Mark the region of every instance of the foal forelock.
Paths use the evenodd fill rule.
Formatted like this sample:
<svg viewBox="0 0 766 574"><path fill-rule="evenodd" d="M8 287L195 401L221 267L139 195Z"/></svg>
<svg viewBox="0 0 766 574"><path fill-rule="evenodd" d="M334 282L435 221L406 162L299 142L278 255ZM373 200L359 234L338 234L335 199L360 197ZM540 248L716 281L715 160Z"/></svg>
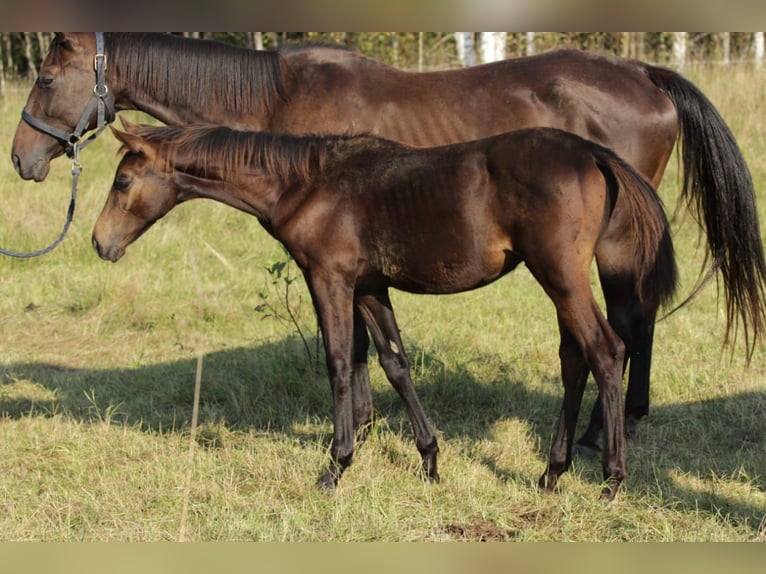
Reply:
<svg viewBox="0 0 766 574"><path fill-rule="evenodd" d="M206 178L234 177L244 171L261 170L284 181L307 181L312 171L322 166L333 141L347 139L347 136L296 136L258 132L237 131L223 126L159 127L143 125L131 128L132 132L157 146L158 154L157 163L165 169L175 169Z"/></svg>
<svg viewBox="0 0 766 574"><path fill-rule="evenodd" d="M110 73L118 75L121 84L152 94L161 102L168 105L197 108L215 105L228 110L255 113L261 110L270 111L277 99L287 100L287 95L283 84L279 53L274 51L259 51L236 47L221 42L202 40L191 40L167 34L133 33L107 33L104 38Z"/></svg>

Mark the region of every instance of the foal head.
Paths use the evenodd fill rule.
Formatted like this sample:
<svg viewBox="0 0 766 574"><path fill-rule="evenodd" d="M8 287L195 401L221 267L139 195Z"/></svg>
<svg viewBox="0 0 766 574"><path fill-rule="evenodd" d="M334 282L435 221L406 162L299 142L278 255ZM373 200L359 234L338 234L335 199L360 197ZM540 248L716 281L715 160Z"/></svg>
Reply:
<svg viewBox="0 0 766 574"><path fill-rule="evenodd" d="M135 127L128 123L124 122L125 131L112 130L117 138L123 145L125 153L120 162L105 204L101 213L95 224L92 239L93 246L101 258L114 262L121 258L127 247L151 227L153 223L169 212L178 202L178 195L169 166L160 159L159 145L133 132Z"/></svg>

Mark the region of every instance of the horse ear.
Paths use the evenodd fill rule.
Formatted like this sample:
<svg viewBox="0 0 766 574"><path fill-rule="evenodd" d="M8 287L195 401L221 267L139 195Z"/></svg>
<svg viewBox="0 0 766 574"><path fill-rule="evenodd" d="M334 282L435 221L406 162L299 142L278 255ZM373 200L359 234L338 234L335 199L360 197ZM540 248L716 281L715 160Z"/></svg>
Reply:
<svg viewBox="0 0 766 574"><path fill-rule="evenodd" d="M140 153L149 158L153 158L155 155L155 148L145 139L129 131L122 131L110 126L110 128L116 139L122 143L123 147L132 152Z"/></svg>
<svg viewBox="0 0 766 574"><path fill-rule="evenodd" d="M80 40L75 34L71 33L59 32L55 32L55 39L59 45L63 48L72 50L78 48L80 45Z"/></svg>

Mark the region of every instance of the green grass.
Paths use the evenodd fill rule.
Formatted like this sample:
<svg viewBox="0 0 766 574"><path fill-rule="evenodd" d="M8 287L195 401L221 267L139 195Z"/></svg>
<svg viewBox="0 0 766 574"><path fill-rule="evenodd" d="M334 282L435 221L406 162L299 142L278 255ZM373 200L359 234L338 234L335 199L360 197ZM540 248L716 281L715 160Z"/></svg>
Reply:
<svg viewBox="0 0 766 574"><path fill-rule="evenodd" d="M741 346L722 352L724 315L714 284L689 306L657 326L651 413L628 448L629 478L617 503L608 506L599 501L600 463L579 459L554 494L540 493L534 483L543 470L562 394L557 355L558 340L552 304L524 269L482 290L444 298L392 293L420 397L440 439L442 484L430 486L418 477L419 459L402 405L372 357L371 372L377 416L371 434L333 494L318 491L313 484L328 460L332 405L326 375L307 356L293 326L258 310L264 292L276 298L266 266L283 254L253 218L211 202L194 202L179 207L130 248L118 264L101 262L90 247L90 234L116 167L116 143L108 133L83 152L80 201L70 235L54 253L31 261L0 259L0 450L0 540L179 540L182 529L189 540L322 541L480 540L717 541L766 540L766 406L763 347L746 369ZM1 245L20 250L38 248L52 240L63 222L70 185L68 160L58 159L44 185L20 181L7 158L26 90L0 98ZM718 68L688 72L731 123L758 187L761 223L765 221L766 84L763 74ZM684 295L694 282L702 259L696 227L688 217L673 224ZM315 322L305 287L298 281L291 292L313 354L316 342ZM196 361L203 354L199 433L190 460L189 445ZM671 212L676 202L676 165L672 161L661 192ZM587 386L583 423L595 398L595 384Z"/></svg>

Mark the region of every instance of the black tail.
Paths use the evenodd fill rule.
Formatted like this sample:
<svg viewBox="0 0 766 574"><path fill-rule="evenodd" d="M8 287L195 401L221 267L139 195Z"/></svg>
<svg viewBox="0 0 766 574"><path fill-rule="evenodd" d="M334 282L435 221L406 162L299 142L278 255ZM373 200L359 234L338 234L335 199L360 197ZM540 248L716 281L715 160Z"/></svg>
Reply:
<svg viewBox="0 0 766 574"><path fill-rule="evenodd" d="M668 304L675 292L678 274L673 245L663 204L654 187L633 168L611 151L594 144L594 154L597 164L609 183L610 187L614 186L617 194L617 201L621 201L627 207L630 218L630 228L635 248L634 273L636 280L635 291L644 308L652 318L660 305Z"/></svg>
<svg viewBox="0 0 766 574"><path fill-rule="evenodd" d="M727 323L724 344L728 344L740 321L743 327L748 359L751 357L758 340L762 338L766 324L766 266L761 238L753 184L748 168L732 133L713 105L702 92L686 79L670 70L647 65L646 74L673 101L679 120L679 141L683 167L682 194L699 225L705 229L708 242L708 255L712 260L711 269L701 274L701 279L692 297L719 269L723 280L727 307Z"/></svg>

